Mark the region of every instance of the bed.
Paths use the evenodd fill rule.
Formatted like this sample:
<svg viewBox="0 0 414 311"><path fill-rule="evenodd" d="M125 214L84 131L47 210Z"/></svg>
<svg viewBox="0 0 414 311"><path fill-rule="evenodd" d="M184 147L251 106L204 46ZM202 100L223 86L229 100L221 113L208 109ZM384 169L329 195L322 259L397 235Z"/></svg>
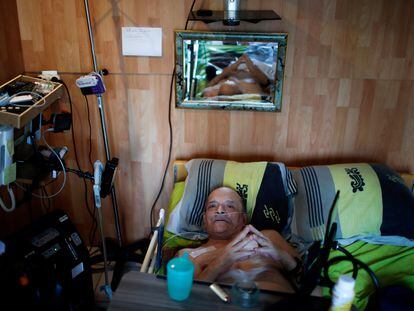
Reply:
<svg viewBox="0 0 414 311"><path fill-rule="evenodd" d="M291 167L287 168L281 163L260 162L242 163L230 161L206 159L194 159L190 161L175 161L173 166L174 176L174 187L170 200L163 237L162 255L164 264L172 257L179 248L200 246L203 240L202 231L198 226L200 221L194 213L183 222L181 216L187 213L183 201L186 197L186 188L189 193L200 187L201 172L212 187L219 182L239 189L239 194L246 196L249 218L253 224L261 229L271 227L282 233L285 238L303 254L312 242L322 239L329 207L337 189L341 189L341 197L338 201L338 212L334 216L339 228L336 238L342 245L358 259L366 263L378 277L381 286L401 284L414 290L414 229L412 225L414 218L414 174L398 174L383 164L354 163L323 166ZM368 275L362 271L357 278L355 303L358 309L364 309L374 288ZM352 268L349 263L341 262L329 268L329 277L334 281L342 274L352 273ZM253 197L253 201L260 201L265 210L256 211L258 207L248 203L249 195ZM189 205L196 206L195 202L200 200L192 196ZM337 251L331 251L330 258L340 255ZM190 180L197 180L192 190ZM265 202L270 200L275 202L273 207ZM273 193L263 198L262 192ZM222 169L224 177L217 178ZM323 295L329 295L329 291L325 288ZM204 192L208 193L211 187L205 187ZM277 196L278 192L283 192L285 196ZM251 191L247 194L246 185ZM273 182L280 178L279 184ZM263 182L270 179L271 184ZM279 219L286 219L285 223Z"/></svg>

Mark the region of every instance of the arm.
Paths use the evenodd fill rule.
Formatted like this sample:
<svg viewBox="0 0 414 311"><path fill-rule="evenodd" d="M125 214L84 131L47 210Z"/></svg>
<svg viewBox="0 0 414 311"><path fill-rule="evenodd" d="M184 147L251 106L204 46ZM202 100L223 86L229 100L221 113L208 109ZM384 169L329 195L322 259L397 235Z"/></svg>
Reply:
<svg viewBox="0 0 414 311"><path fill-rule="evenodd" d="M243 54L239 59L237 63L240 61L241 64L241 62L245 63L249 71L256 81L263 86L267 86L269 84L269 80L265 74L258 68L246 54Z"/></svg>
<svg viewBox="0 0 414 311"><path fill-rule="evenodd" d="M237 69L238 63L237 66L234 66L236 63L233 64L224 68L220 74L215 77L209 82L207 86L210 87L215 85L221 81L222 80L227 78L227 77L232 75Z"/></svg>

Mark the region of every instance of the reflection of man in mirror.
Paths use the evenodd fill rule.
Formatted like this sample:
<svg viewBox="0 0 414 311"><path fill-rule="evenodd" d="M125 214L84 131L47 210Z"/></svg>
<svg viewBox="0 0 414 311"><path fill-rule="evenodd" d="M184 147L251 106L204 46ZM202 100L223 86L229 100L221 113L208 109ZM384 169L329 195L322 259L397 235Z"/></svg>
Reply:
<svg viewBox="0 0 414 311"><path fill-rule="evenodd" d="M270 92L269 85L271 82L266 74L254 64L247 54L243 54L236 62L225 68L223 70L220 74L211 79L207 86L203 91L203 97L213 97L221 95L227 95L227 96L239 94L258 94L268 96ZM211 73L209 73L210 77Z"/></svg>

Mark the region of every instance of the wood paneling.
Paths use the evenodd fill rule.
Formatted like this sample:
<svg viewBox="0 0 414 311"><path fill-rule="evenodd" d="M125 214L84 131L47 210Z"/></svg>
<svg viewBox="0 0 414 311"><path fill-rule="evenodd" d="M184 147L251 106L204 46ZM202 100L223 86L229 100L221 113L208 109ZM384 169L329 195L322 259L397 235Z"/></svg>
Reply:
<svg viewBox="0 0 414 311"><path fill-rule="evenodd" d="M4 0L0 2L0 47L1 45L0 53L0 84L1 84L24 72L24 65L23 61L19 27L17 15L17 11L16 0Z"/></svg>
<svg viewBox="0 0 414 311"><path fill-rule="evenodd" d="M278 32L289 32L289 38L282 109L281 113L206 111L172 109L174 138L172 159L187 159L201 156L242 160L275 160L297 165L312 163L327 163L351 161L374 161L385 162L397 170L414 172L414 146L412 138L414 131L414 37L414 2L410 0L389 1L385 0L285 0L267 1L243 1L243 7L250 9L273 9L282 17L282 21L270 21L227 28L218 23L207 25L190 22L189 27L196 29ZM168 153L168 102L170 75L173 67L173 29L184 29L186 15L192 0L102 0L91 2L98 62L112 73L106 78L107 92L104 97L112 154L120 158L120 168L116 183L123 229L128 241L140 237L149 232L148 216L151 204L157 193ZM34 72L46 69L58 69L67 83L74 98L76 139L83 168L87 169L88 147L87 123L84 101L73 81L83 72L89 72L92 67L82 0L17 0L25 71ZM163 57L157 58L121 56L121 26L154 26L163 28ZM64 194L55 199L55 205L67 209L84 234L91 225L84 206L82 185L76 177L71 176ZM104 159L98 114L95 101L91 98L93 160ZM105 203L106 234L113 235L111 204ZM195 8L221 9L222 1L197 1ZM70 134L57 134L50 140L71 146ZM165 206L171 187L170 171L160 203ZM72 151L68 163L75 166Z"/></svg>
<svg viewBox="0 0 414 311"><path fill-rule="evenodd" d="M4 83L18 75L24 73L24 67L18 19L17 11L16 0L4 0L0 2L0 47L0 84ZM11 232L27 224L30 220L32 214L30 214L28 208L23 207L12 213L6 213L0 208L0 236ZM7 206L11 206L6 189L2 187L0 194ZM17 200L21 199L19 193L17 193Z"/></svg>

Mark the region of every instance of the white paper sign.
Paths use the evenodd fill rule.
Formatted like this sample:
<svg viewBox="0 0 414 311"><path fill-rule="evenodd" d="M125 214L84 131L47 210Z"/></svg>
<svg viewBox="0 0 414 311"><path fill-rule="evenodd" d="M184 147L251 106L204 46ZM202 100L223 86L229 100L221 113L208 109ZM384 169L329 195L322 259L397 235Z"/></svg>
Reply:
<svg viewBox="0 0 414 311"><path fill-rule="evenodd" d="M138 27L122 27L122 54L125 56L151 56L162 57L162 28Z"/></svg>

